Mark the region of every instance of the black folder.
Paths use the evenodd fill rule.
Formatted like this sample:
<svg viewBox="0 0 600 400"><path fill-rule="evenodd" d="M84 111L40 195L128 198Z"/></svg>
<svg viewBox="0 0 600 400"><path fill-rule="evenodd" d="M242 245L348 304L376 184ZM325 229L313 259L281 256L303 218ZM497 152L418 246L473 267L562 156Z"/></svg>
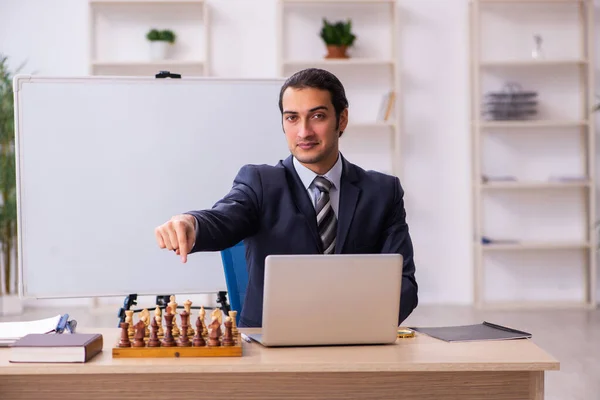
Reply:
<svg viewBox="0 0 600 400"><path fill-rule="evenodd" d="M531 333L521 331L485 321L481 324L441 327L411 327L411 329L429 336L449 342L483 341L498 340L527 339L532 337Z"/></svg>

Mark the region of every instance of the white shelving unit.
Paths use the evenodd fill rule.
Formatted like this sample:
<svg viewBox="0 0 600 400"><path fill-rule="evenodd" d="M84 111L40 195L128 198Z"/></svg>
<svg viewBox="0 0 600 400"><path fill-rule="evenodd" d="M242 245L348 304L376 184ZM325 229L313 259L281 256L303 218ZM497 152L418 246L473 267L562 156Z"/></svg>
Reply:
<svg viewBox="0 0 600 400"><path fill-rule="evenodd" d="M205 0L89 0L89 75L98 75L152 76L163 69L186 76L210 76L210 24L209 9ZM176 41L170 50L169 57L163 60L153 60L150 56L149 43L146 38L146 34L151 28L172 30L177 36Z"/></svg>
<svg viewBox="0 0 600 400"><path fill-rule="evenodd" d="M470 0L471 41L470 46L471 96L474 228L474 297L477 307L494 308L557 307L595 307L597 290L595 184L595 133L593 124L594 88L594 6L592 0ZM523 89L538 91L538 115L528 120L488 120L483 114L484 95L491 90L500 91L499 81L515 81L515 76L520 78ZM534 58L531 51L534 47L533 34L542 34L543 58ZM496 162L496 173L501 176L522 176L513 181L488 179L492 162ZM554 180L546 177L562 172L568 175L575 169L580 180ZM513 153L528 150L532 153L520 161ZM488 299L491 290L509 295ZM537 164L541 158L552 172L545 171ZM494 37L490 31L496 27L502 32ZM501 156L514 161L500 163ZM517 239L501 237L509 232ZM552 273L556 273L554 282L548 283ZM519 293L512 285L525 288ZM521 268L515 271L513 263L518 263ZM529 288L522 280L531 279ZM489 263L494 264L496 271L490 270ZM522 294L537 293L536 298ZM535 239L534 230L542 239ZM552 271L551 265L554 260L556 269ZM574 299L573 292L582 294ZM496 213L489 212L492 205ZM516 216L517 209L523 213Z"/></svg>
<svg viewBox="0 0 600 400"><path fill-rule="evenodd" d="M277 59L279 76L286 77L301 69L312 67L327 69L339 77L344 85L350 105L349 124L340 141L341 150L349 158L367 169L372 169L402 177L401 151L401 115L400 99L401 87L397 53L398 21L395 0L277 0ZM358 37L354 47L349 49L350 59L325 59L326 47L319 35L323 17L331 22L352 19L352 32ZM384 97L388 92L394 92L395 97L390 118L386 120L378 120L378 112ZM381 163L372 163L377 159Z"/></svg>

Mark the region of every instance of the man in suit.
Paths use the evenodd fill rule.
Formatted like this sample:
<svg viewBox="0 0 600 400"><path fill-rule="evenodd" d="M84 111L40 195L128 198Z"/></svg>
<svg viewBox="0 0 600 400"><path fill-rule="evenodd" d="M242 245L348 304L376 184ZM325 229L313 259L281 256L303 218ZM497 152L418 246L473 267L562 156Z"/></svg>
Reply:
<svg viewBox="0 0 600 400"><path fill-rule="evenodd" d="M175 216L155 230L158 246L174 251L186 262L188 254L201 251L220 251L244 240L249 276L248 287L243 309L240 314L240 326L260 327L262 323L264 260L269 254L322 254L399 253L404 256L404 265L398 324L404 321L417 305L418 300L412 244L406 220L402 188L398 178L371 171L366 171L346 160L339 151L338 142L348 122L348 104L342 84L334 75L325 70L310 68L294 74L282 86L279 98L283 129L291 155L275 165L246 165L241 168L233 183L232 189L210 209L188 212Z"/></svg>

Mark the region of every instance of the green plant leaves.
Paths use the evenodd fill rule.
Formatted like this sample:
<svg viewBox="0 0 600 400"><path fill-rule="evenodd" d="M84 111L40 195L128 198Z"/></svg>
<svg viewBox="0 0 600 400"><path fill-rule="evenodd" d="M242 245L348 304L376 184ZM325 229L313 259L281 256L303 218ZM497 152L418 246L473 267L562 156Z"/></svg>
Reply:
<svg viewBox="0 0 600 400"><path fill-rule="evenodd" d="M320 34L320 36L327 45L346 46L351 47L356 39L356 36L352 32L352 24L351 20L343 21L338 21L334 23L329 22L326 18L323 18L323 25Z"/></svg>
<svg viewBox="0 0 600 400"><path fill-rule="evenodd" d="M176 39L176 36L174 32L170 30L162 30L152 29L146 34L146 38L150 41L165 41L170 43L174 43Z"/></svg>
<svg viewBox="0 0 600 400"><path fill-rule="evenodd" d="M7 57L0 55L0 246L0 255L3 260L5 281L3 285L5 292L9 293L11 277L10 270L12 252L16 243L17 225L16 182L14 137L15 139L14 122L14 98L12 82L13 75L9 70Z"/></svg>

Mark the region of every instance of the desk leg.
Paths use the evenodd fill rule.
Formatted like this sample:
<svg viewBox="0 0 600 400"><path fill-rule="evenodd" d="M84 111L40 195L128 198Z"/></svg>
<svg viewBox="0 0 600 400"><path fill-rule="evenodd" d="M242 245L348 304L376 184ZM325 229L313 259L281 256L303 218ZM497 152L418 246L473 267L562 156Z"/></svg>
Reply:
<svg viewBox="0 0 600 400"><path fill-rule="evenodd" d="M530 400L544 400L544 387L545 389L544 380L544 371L535 371L530 373Z"/></svg>

